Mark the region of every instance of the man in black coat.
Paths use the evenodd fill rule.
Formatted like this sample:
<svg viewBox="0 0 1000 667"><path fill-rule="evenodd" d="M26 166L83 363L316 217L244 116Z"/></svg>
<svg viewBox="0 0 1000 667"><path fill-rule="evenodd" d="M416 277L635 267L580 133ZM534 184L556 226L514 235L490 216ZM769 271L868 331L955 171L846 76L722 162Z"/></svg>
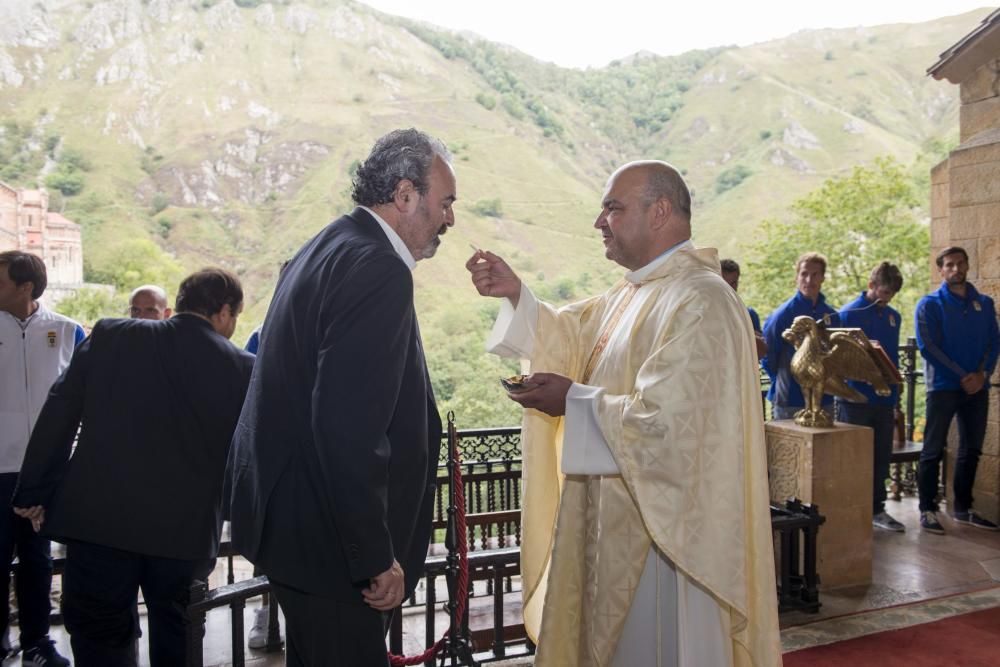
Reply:
<svg viewBox="0 0 1000 667"><path fill-rule="evenodd" d="M63 611L77 667L136 666L136 640L139 635L136 596L140 587L148 610L152 667L175 667L184 664L184 619L179 608L193 579L205 579L215 565L221 530L221 498L227 454L249 381L254 358L229 343L244 299L238 278L220 269L205 269L182 281L176 299L177 315L166 321L107 319L99 321L88 338L78 348L68 369L54 384L30 439L13 502L16 514L32 520L48 536L67 545ZM79 439L75 452L71 448L79 426Z"/></svg>
<svg viewBox="0 0 1000 667"><path fill-rule="evenodd" d="M388 614L410 593L421 575L429 541L441 425L433 397L414 310L412 270L416 261L433 255L448 227L454 224L455 179L447 150L439 141L413 129L395 131L379 139L357 174L352 195L359 208L328 225L296 254L280 278L262 332L254 373L229 457L233 546L267 574L287 620L287 665L347 665L364 667L387 664L384 636Z"/></svg>

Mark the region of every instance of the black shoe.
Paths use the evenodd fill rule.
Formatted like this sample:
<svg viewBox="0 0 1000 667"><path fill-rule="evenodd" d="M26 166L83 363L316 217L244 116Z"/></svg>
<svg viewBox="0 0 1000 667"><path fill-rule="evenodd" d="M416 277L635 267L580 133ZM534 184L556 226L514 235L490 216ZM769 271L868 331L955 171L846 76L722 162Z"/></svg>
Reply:
<svg viewBox="0 0 1000 667"><path fill-rule="evenodd" d="M945 532L943 527L937 518L937 513L933 511L922 511L920 519L920 524L923 530L935 534L944 534Z"/></svg>
<svg viewBox="0 0 1000 667"><path fill-rule="evenodd" d="M978 514L973 508L965 512L955 512L952 517L956 522L985 530L994 531L1000 530L1000 526Z"/></svg>
<svg viewBox="0 0 1000 667"><path fill-rule="evenodd" d="M69 667L70 661L58 653L51 639L45 638L29 648L25 649L22 658L22 667Z"/></svg>

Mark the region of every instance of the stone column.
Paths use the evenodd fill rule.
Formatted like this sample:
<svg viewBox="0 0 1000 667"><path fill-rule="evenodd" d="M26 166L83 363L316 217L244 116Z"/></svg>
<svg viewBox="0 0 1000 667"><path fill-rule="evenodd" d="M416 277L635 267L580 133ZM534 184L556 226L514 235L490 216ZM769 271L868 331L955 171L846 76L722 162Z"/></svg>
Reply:
<svg viewBox="0 0 1000 667"><path fill-rule="evenodd" d="M819 528L817 566L821 587L826 589L844 586L870 584L872 576L872 543L873 433L870 428L838 423L834 428L807 428L785 420L766 422L766 429L770 498L772 503L782 505L790 496L818 505L820 514L826 517L826 522Z"/></svg>
<svg viewBox="0 0 1000 667"><path fill-rule="evenodd" d="M932 170L931 215L931 261L932 291L940 284L934 258L942 248L961 245L968 252L970 263L968 279L980 291L1000 304L1000 177L1000 85L1000 60L992 60L977 69L961 83L960 144L947 159ZM974 488L975 508L992 520L1000 522L1000 389L992 389L987 430ZM948 455L950 477L957 445L957 432L953 424ZM992 377L993 384L1000 384L1000 372ZM947 482L948 495L951 500L951 478Z"/></svg>

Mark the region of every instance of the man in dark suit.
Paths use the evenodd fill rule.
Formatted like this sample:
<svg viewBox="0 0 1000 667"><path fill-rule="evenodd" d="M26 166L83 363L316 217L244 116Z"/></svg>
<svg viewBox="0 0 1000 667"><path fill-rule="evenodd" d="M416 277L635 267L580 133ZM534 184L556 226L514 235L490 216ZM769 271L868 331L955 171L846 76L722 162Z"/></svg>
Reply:
<svg viewBox="0 0 1000 667"><path fill-rule="evenodd" d="M454 224L455 179L447 150L439 141L412 129L395 131L379 139L357 173L352 196L359 207L327 226L297 253L280 278L265 321L253 377L230 453L232 539L235 547L268 575L287 620L287 665L386 665L385 630L388 614L411 592L420 576L429 541L441 423L435 406L414 310L412 270L416 261L433 255L448 227Z"/></svg>
<svg viewBox="0 0 1000 667"><path fill-rule="evenodd" d="M148 610L151 666L174 667L184 664L184 619L179 607L193 579L205 579L213 568L220 541L222 491L227 454L251 374L253 357L229 343L244 299L238 278L221 269L205 269L183 280L176 298L177 315L166 321L102 319L77 350L67 370L53 386L30 439L13 502L17 514L34 522L46 535L67 545L63 611L77 667L136 666L136 642L139 632L136 599L140 587ZM74 452L71 448L79 426L79 440Z"/></svg>

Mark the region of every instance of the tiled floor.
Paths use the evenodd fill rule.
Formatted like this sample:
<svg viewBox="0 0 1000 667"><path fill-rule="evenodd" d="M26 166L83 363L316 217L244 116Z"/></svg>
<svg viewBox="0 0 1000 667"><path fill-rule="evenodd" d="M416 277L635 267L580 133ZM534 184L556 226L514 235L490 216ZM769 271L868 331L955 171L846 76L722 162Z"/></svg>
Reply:
<svg viewBox="0 0 1000 667"><path fill-rule="evenodd" d="M1000 532L984 531L952 522L945 511L938 513L946 530L945 536L921 532L916 498L908 497L899 502L888 500L886 510L907 526L904 534L875 529L873 544L873 583L869 586L859 586L821 592L822 608L818 614L788 613L781 617L782 628L832 617L928 599L1000 585Z"/></svg>
<svg viewBox="0 0 1000 667"><path fill-rule="evenodd" d="M888 501L887 510L907 526L907 532L900 534L875 529L873 585L823 591L821 595L823 606L818 614L791 613L781 616L785 646L799 648L844 636L848 633L890 627L892 623L920 622L921 614L947 613L971 605L991 604L993 593L978 594L890 611L882 614L833 620L862 612L1000 586L1000 533L991 533L956 524L947 518L943 519L947 533L943 536L924 533L919 530L917 504L912 497L899 502ZM209 614L205 645L205 665L229 665L231 658L229 611L218 610ZM423 617L419 609L404 614L404 640L407 653L418 652L423 645L424 633ZM276 667L284 664L283 655L247 651L247 664L253 667ZM489 608L477 609L477 605L489 605L489 598L480 598L473 603L472 625L489 624ZM61 626L53 627L52 636L62 653L70 655L68 638ZM504 614L512 624L519 618L519 602L516 593ZM245 632L249 632L257 602L253 602L244 617ZM237 578L250 577L249 566L238 566ZM3 662L4 667L20 665L19 657ZM222 583L223 572L220 567L213 585ZM437 630L443 630L445 621L442 614ZM437 598L442 601L447 596L442 589ZM145 654L146 648L143 642L140 653Z"/></svg>

